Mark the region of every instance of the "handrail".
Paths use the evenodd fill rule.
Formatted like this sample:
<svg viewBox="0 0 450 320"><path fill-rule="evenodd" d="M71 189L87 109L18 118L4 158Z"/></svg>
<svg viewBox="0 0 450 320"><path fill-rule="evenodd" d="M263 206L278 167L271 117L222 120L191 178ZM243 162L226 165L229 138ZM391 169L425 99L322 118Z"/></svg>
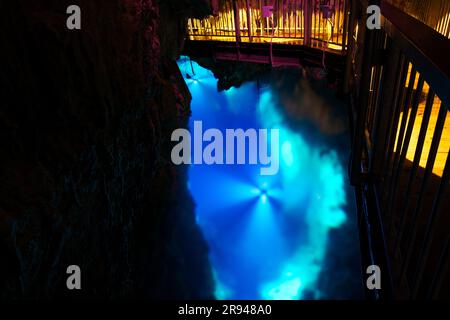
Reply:
<svg viewBox="0 0 450 320"><path fill-rule="evenodd" d="M381 1L381 11L383 18L383 28L390 37L395 40L397 44L414 64L446 106L450 109L450 58L450 40L430 27L411 16L385 1Z"/></svg>
<svg viewBox="0 0 450 320"><path fill-rule="evenodd" d="M443 262L448 258L448 247L443 247L448 225L447 213L450 205L441 199L448 199L450 152L445 137L448 133L446 120L450 104L450 40L433 29L384 0L372 0L381 7L382 21L382 30L366 30L366 15L355 17L358 37L353 37L350 46L350 68L349 77L351 81L350 99L353 128L353 141L350 171L351 179L366 206L358 206L359 216L367 215L366 222L360 226L362 255L364 264L374 261L384 269L388 277L392 275L392 283L385 284L380 298L386 298L386 288L393 287L393 297L428 297L430 290L438 290L436 283L424 270L433 270L437 274L442 264L435 263L442 252ZM368 2L356 1L360 13L365 11ZM429 121L433 115L436 121ZM375 230L370 235L367 230Z"/></svg>

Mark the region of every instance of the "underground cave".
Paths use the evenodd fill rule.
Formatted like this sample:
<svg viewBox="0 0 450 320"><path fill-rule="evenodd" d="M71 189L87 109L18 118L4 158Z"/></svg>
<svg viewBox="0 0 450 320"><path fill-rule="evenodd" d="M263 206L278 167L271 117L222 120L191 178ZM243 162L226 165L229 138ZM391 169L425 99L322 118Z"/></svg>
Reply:
<svg viewBox="0 0 450 320"><path fill-rule="evenodd" d="M78 28L67 28L69 0L0 1L0 36L2 40L0 84L0 300L93 299L205 300L224 299L304 300L355 299L384 300L449 298L450 206L450 141L449 2L445 0L119 0L77 1L81 22ZM216 141L202 141L181 151L184 161L173 160L173 133L178 129L195 141L195 121L221 132L224 148L221 158ZM280 130L252 144L248 137L241 140L246 152L226 150L226 129ZM380 9L380 29L367 29L367 7L375 5ZM71 289L66 286L68 266L78 266L82 285ZM380 286L366 286L367 270L381 270Z"/></svg>

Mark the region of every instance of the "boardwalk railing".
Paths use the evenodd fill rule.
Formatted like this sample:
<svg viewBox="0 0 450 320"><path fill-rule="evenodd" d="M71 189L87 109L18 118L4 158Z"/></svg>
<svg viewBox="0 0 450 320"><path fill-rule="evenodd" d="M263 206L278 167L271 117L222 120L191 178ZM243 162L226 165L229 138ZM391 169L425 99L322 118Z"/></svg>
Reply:
<svg viewBox="0 0 450 320"><path fill-rule="evenodd" d="M397 0L389 0L388 2L422 22L424 23L446 37L450 39L450 1L446 0L411 0L407 1Z"/></svg>
<svg viewBox="0 0 450 320"><path fill-rule="evenodd" d="M208 40L234 42L267 42L295 44L323 48L335 51L345 51L347 46L347 28L349 13L348 0L223 0L217 13L203 20L189 19L188 24L189 39L194 40Z"/></svg>
<svg viewBox="0 0 450 320"><path fill-rule="evenodd" d="M368 293L377 296L393 296L403 298L430 298L449 297L449 280L450 190L449 186L450 170L450 61L450 42L446 37L385 1L376 1L381 7L383 17L382 30L369 30L365 27L366 15L355 17L351 24L350 63L348 74L351 84L351 116L353 127L353 142L350 174L357 193L365 265L378 264L383 271L383 290ZM363 5L357 1L356 6L361 6L359 12L365 12ZM442 17L434 17L440 21L448 14L444 11Z"/></svg>

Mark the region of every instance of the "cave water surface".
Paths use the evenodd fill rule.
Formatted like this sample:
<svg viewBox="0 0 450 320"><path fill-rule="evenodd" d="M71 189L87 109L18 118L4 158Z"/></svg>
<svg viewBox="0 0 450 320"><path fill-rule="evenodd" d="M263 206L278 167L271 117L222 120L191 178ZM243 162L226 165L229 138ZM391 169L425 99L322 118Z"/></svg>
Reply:
<svg viewBox="0 0 450 320"><path fill-rule="evenodd" d="M216 289L215 294L217 299L302 299L307 291L317 291L316 283L322 270L327 247L327 241L330 230L341 227L348 217L345 211L346 197L343 166L336 152L332 150L324 154L317 146L310 145L301 132L292 131L285 123L285 119L275 104L270 87L262 88L255 82L247 82L240 87L218 92L217 82L212 73L186 57L180 57L178 64L192 95L190 128L193 132L193 122L199 120L203 121L203 130L210 128L224 129L275 128L280 129L280 168L278 174L271 176L260 176L260 165L191 165L188 172L188 186L196 204L196 217L210 248L210 258L214 274Z"/></svg>

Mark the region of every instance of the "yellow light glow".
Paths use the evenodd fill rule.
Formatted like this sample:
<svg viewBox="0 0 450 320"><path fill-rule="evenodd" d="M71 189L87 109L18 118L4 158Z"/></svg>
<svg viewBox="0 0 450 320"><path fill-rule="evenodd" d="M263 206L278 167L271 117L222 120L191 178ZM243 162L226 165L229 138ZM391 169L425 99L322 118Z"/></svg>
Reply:
<svg viewBox="0 0 450 320"><path fill-rule="evenodd" d="M439 146L438 151L432 173L442 178L443 172L450 146L450 112L447 112L447 116ZM438 115L441 104L441 100L437 97L436 97L433 104L432 111L426 134L423 148L419 164L420 168L426 168L428 157L435 129ZM425 106L425 100L419 104L417 115L415 120L410 142L408 148L405 158L413 163L415 154L423 118ZM399 142L400 128L403 116L404 116L402 111L399 120L394 149L395 151ZM424 85L423 93L427 94L429 90L429 86L426 82ZM410 109L407 116L407 122L409 121L411 109Z"/></svg>
<svg viewBox="0 0 450 320"><path fill-rule="evenodd" d="M275 8L273 16L269 18L262 18L261 8L257 7L252 7L248 13L245 2L238 2L239 8L237 15L239 22L239 31L242 42L250 42L262 43L266 42L277 43L286 43L300 45L304 45L305 33L305 15L302 8L288 10ZM205 40L209 40L229 42L236 42L235 14L233 10L233 5L230 1L216 16L212 16L202 20L194 19L190 19L188 23L188 30L190 39L200 41ZM313 12L311 19L311 28L309 38L312 39L311 44L312 47L326 48L332 50L341 51L343 47L343 28L345 13L341 10L337 10L331 19L323 19L322 12L318 10Z"/></svg>

